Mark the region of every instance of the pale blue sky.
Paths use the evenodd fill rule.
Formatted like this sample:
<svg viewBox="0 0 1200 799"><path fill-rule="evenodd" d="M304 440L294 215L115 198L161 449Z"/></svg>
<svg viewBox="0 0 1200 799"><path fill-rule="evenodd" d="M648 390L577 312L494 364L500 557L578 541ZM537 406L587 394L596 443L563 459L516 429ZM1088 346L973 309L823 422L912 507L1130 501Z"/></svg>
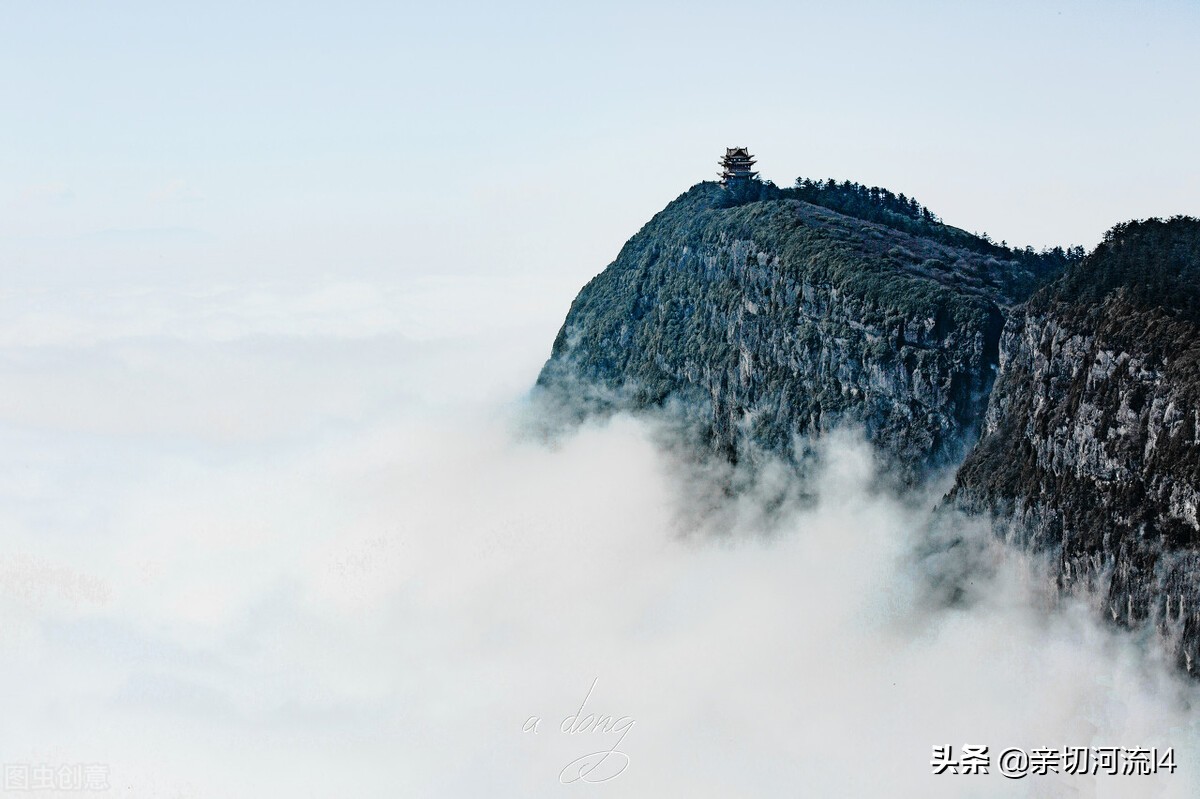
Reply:
<svg viewBox="0 0 1200 799"><path fill-rule="evenodd" d="M312 274L332 275L546 273L574 286L599 270L654 211L698 180L711 178L725 145L750 145L765 176L785 185L798 175L855 179L915 195L953 224L1021 244L1093 244L1111 223L1151 214L1200 213L1200 3L603 3L585 4L359 3L29 3L8 4L0 42L4 123L0 128L0 255L11 279L28 279L34 268L69 278L131 275Z"/></svg>

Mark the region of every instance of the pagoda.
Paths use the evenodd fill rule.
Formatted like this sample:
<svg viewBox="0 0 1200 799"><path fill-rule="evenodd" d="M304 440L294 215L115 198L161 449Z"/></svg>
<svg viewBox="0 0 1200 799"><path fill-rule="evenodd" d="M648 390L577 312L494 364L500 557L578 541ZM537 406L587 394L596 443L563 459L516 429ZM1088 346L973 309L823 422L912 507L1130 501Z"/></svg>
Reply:
<svg viewBox="0 0 1200 799"><path fill-rule="evenodd" d="M754 158L745 147L726 148L728 149L721 161L722 171L720 175L722 185L727 188L732 185L747 182L758 178L758 173L752 169L755 162Z"/></svg>

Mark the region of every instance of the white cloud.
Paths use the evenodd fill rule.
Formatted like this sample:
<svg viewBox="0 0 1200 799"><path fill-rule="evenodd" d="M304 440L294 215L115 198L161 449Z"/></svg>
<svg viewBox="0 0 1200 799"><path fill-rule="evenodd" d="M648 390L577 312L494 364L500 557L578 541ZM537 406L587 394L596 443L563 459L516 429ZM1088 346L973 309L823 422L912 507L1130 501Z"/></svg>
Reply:
<svg viewBox="0 0 1200 799"><path fill-rule="evenodd" d="M914 557L933 497L904 502L870 488L870 458L851 438L831 437L812 508L790 502L766 515L763 498L782 494L778 471L721 500L722 470L686 468L658 445L654 426L620 417L545 446L518 437L510 397L530 380L511 377L545 355L543 335L391 345L373 337L341 339L321 311L333 304L355 330L354 307L375 307L371 292L331 290L285 306L315 309L292 317L294 345L265 344L256 334L228 338L200 325L185 340L170 335L151 309L174 306L152 289L124 323L144 333L23 346L10 337L0 348L6 388L22 399L0 407L0 524L6 532L0 701L17 723L0 730L0 747L7 762L103 762L128 796L543 796L569 790L557 781L564 765L614 739L603 733L562 734L558 728L597 679L587 710L634 719L621 746L630 767L611 783L578 789L611 796L953 796L970 795L1194 796L1198 780L1194 690L1075 606L1046 611L1035 564L992 547L971 524L961 528L994 569L978 576L972 604L944 610L926 600L923 562ZM940 743L1004 746L1175 745L1181 770L1173 776L1081 779L929 776L931 746ZM270 298L232 290L216 303L236 329L255 330ZM82 305L68 315L80 326L103 325ZM520 731L533 714L544 718L537 735ZM716 510L696 514L700 497Z"/></svg>

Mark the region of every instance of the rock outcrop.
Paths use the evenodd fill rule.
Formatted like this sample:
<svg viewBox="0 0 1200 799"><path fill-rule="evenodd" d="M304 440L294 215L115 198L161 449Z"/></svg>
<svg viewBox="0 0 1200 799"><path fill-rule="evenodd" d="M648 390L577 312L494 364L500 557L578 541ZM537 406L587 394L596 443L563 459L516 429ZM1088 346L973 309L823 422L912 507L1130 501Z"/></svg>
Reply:
<svg viewBox="0 0 1200 799"><path fill-rule="evenodd" d="M1091 255L1034 296L1005 326L1000 347L1000 373L988 405L982 438L961 467L952 499L963 509L992 512L1001 533L1023 545L1052 552L1057 558L1060 584L1067 590L1084 585L1101 598L1112 620L1131 625L1148 619L1175 641L1182 665L1200 670L1196 661L1200 620L1200 220L1178 218L1166 222L1155 220L1117 226Z"/></svg>
<svg viewBox="0 0 1200 799"><path fill-rule="evenodd" d="M903 483L918 483L933 470L961 465L945 506L989 514L999 534L1016 545L1049 554L1064 592L1083 588L1113 622L1156 630L1172 644L1181 665L1200 674L1200 220L1181 218L1119 224L1087 258L1011 250L940 224L926 212L889 221L888 211L862 205L862 190L829 182L735 198L715 184L699 184L669 205L627 243L616 260L577 295L538 381L540 390L592 409L678 405L712 447L736 459L748 443L803 461L795 443L847 423L860 428ZM844 213L804 200L824 191Z"/></svg>
<svg viewBox="0 0 1200 799"><path fill-rule="evenodd" d="M542 391L588 395L594 407L644 408L677 401L690 408L710 446L734 456L749 442L796 459L795 436L816 434L847 423L858 427L908 482L918 481L929 469L956 465L975 438L999 358L999 340L1006 313L1055 272L1056 264L1046 257L1009 250L937 222L901 220L916 232L839 213L776 190L763 199L732 204L717 184L701 183L670 204L627 243L615 261L578 293L538 381Z"/></svg>

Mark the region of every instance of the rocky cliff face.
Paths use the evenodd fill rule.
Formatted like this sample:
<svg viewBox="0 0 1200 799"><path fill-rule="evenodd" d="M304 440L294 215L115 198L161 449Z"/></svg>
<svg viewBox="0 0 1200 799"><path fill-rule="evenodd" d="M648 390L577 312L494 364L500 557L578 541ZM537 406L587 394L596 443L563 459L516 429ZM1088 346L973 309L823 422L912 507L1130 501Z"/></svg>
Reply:
<svg viewBox="0 0 1200 799"><path fill-rule="evenodd" d="M987 410L982 438L960 469L952 499L967 510L992 510L1002 533L1020 543L1056 554L1063 589L1084 586L1098 592L1111 619L1130 625L1148 619L1175 641L1182 665L1200 670L1196 642L1200 631L1200 233L1200 220L1179 219L1119 225L1086 260L1034 296L1005 326L1000 347L1000 373Z"/></svg>
<svg viewBox="0 0 1200 799"><path fill-rule="evenodd" d="M616 261L582 290L572 306L538 382L543 391L580 393L583 385L595 405L639 408L679 401L691 409L710 445L735 457L747 441L796 458L793 438L849 423L860 427L883 455L912 482L931 468L955 464L974 438L995 375L1004 316L1052 271L1052 266L1032 256L1019 260L1010 252L951 228L931 224L929 237L849 216L779 193L771 198L725 207L721 187L707 183L696 186L667 207L626 244Z"/></svg>
<svg viewBox="0 0 1200 799"><path fill-rule="evenodd" d="M1062 590L1084 589L1113 621L1131 626L1147 621L1173 644L1181 665L1200 675L1200 220L1180 218L1119 225L1092 254L1056 275L1064 261L1008 250L923 218L887 224L887 215L868 209L872 222L777 191L734 203L715 184L700 184L669 205L628 242L614 263L579 292L537 383L546 394L588 398L591 408L642 408L678 402L713 447L735 457L748 442L800 459L795 437L849 424L859 426L903 480L916 483L932 468L955 465L968 449L947 504L991 515L999 533L1012 543L1052 554Z"/></svg>

